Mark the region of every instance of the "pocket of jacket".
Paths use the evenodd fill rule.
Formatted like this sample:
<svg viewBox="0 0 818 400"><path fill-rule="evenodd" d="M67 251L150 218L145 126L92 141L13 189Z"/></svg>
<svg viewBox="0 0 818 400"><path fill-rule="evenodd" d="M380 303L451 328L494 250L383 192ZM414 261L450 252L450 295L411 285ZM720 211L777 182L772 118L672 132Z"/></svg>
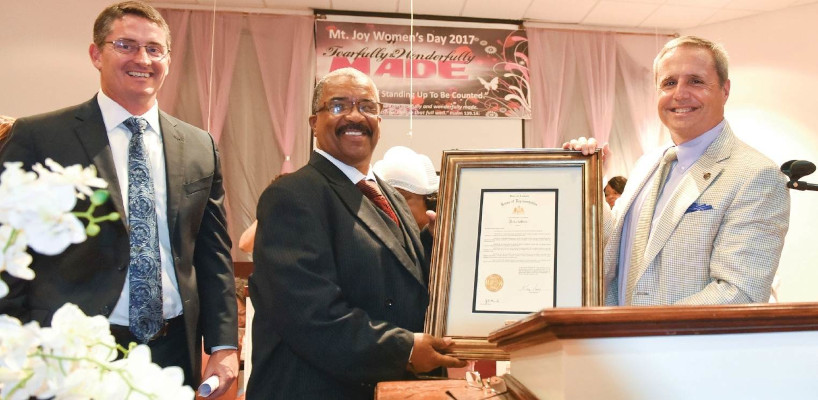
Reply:
<svg viewBox="0 0 818 400"><path fill-rule="evenodd" d="M188 196L195 193L199 191L205 190L210 188L212 184L212 175L211 175L189 183L184 184L184 188L185 192Z"/></svg>

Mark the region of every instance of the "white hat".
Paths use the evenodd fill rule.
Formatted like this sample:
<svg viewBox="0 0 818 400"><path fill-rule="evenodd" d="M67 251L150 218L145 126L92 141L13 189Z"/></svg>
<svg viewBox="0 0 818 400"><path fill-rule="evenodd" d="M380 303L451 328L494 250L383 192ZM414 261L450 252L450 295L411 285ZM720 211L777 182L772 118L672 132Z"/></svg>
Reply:
<svg viewBox="0 0 818 400"><path fill-rule="evenodd" d="M394 187L403 189L416 194L425 195L437 192L439 187L439 178L429 157L415 152L410 148L402 146L395 146L386 151L383 159L375 163L373 168L375 173Z"/></svg>

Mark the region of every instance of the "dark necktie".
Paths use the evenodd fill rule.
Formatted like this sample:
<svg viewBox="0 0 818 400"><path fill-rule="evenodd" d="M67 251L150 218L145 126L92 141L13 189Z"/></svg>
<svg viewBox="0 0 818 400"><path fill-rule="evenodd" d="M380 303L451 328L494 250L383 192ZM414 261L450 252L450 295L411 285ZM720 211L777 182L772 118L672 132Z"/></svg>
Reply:
<svg viewBox="0 0 818 400"><path fill-rule="evenodd" d="M654 179L650 187L646 187L650 191L644 201L638 217L636 230L633 236L633 241L626 285L626 290L625 305L630 305L632 300L632 296L644 262L646 247L650 234L656 203L665 183L673 162L677 157L677 152L678 148L675 146L669 148L665 153L654 175Z"/></svg>
<svg viewBox="0 0 818 400"><path fill-rule="evenodd" d="M381 192L376 182L365 179L361 179L356 185L368 199L374 203L379 208L386 213L388 217L394 221L399 227L400 224L397 216L385 197Z"/></svg>
<svg viewBox="0 0 818 400"><path fill-rule="evenodd" d="M158 227L155 206L154 188L150 172L150 168L143 140L147 122L144 118L132 117L122 122L132 133L128 148L128 212L130 241L129 288L129 329L140 342L146 343L160 330L164 323L162 309L161 267L159 248Z"/></svg>

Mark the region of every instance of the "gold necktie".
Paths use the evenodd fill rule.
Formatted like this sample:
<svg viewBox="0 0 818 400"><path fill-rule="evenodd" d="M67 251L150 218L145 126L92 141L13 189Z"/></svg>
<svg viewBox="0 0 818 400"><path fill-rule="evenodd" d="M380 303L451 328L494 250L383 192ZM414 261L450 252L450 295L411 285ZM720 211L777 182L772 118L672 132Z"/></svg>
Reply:
<svg viewBox="0 0 818 400"><path fill-rule="evenodd" d="M643 202L638 219L636 230L633 236L633 242L631 250L626 287L625 305L629 305L632 303L633 293L637 282L642 272L646 247L650 234L653 217L657 200L661 192L673 161L676 160L677 147L674 146L669 148L665 153L657 169L648 195Z"/></svg>

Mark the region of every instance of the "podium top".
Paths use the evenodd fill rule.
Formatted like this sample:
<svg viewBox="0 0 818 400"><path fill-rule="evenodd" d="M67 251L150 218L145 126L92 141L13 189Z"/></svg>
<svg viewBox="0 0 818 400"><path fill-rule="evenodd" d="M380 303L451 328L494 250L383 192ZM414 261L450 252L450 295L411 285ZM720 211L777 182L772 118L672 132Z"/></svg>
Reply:
<svg viewBox="0 0 818 400"><path fill-rule="evenodd" d="M597 307L544 309L508 326L498 329L489 335L488 340L508 352L533 345L560 339L681 335L775 332L818 330L818 303L786 303L768 304L755 304L692 306L683 305L675 306Z"/></svg>

